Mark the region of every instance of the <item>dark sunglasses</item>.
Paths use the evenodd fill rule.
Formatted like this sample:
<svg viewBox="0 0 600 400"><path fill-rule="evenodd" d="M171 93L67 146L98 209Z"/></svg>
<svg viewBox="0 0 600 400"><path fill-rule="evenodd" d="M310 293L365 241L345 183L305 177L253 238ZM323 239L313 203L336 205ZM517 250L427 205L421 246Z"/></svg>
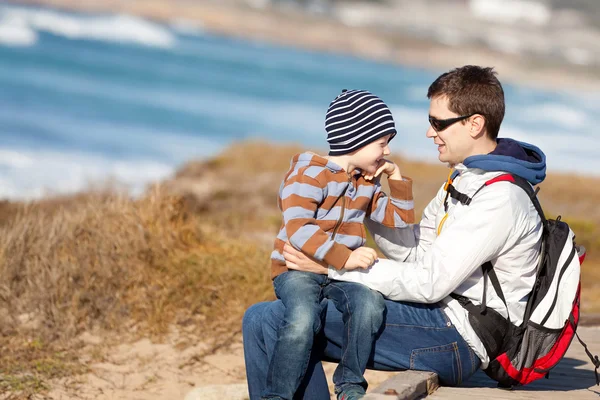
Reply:
<svg viewBox="0 0 600 400"><path fill-rule="evenodd" d="M473 114L446 119L438 119L429 115L429 122L434 130L437 132L443 131L453 124L460 121L464 120L478 113L471 113Z"/></svg>

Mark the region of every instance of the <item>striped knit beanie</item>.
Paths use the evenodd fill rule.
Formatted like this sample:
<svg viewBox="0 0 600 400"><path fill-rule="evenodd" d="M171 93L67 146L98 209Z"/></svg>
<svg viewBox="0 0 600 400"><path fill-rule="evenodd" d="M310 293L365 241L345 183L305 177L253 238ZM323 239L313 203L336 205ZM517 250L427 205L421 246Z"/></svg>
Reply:
<svg viewBox="0 0 600 400"><path fill-rule="evenodd" d="M395 124L390 110L380 98L365 90L344 90L330 104L326 114L325 128L328 135L327 140L330 146L329 156L337 156L350 153L384 136L391 134L390 141L396 134Z"/></svg>

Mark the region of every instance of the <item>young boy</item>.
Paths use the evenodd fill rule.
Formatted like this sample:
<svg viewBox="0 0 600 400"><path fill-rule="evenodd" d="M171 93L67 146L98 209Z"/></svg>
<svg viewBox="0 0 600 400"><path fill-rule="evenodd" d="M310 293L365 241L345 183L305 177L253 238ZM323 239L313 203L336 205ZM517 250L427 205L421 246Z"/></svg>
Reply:
<svg viewBox="0 0 600 400"><path fill-rule="evenodd" d="M306 371L314 336L321 328L322 301L324 297L332 300L337 308L344 314L345 334L341 347L342 356L333 378L338 399L350 400L362 398L368 385L363 376L372 348L373 339L381 327L385 308L381 294L359 284L328 280L327 275L287 270L282 248L288 240L293 247L333 268L349 270L359 268L366 269L376 261L377 255L374 249L364 247L366 236L363 220L367 217L390 227L403 227L414 221L411 180L402 176L397 165L383 158L390 154L388 143L396 134L395 124L390 110L381 99L367 91L359 90L344 91L331 102L326 115L326 129L330 146L329 156L324 157L311 153L303 153L295 156L280 188L279 205L283 213L283 225L276 239L272 257L272 275L276 295L286 306L284 323L280 327L268 370L267 386L262 399L292 399ZM382 193L377 175L387 173L391 192L391 198Z"/></svg>

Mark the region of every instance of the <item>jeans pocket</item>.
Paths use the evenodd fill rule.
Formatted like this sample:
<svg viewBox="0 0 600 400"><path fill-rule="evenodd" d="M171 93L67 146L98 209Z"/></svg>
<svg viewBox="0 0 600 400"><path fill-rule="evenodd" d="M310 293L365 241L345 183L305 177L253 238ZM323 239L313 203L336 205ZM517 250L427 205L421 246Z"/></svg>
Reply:
<svg viewBox="0 0 600 400"><path fill-rule="evenodd" d="M462 369L458 346L456 341L446 345L424 348L415 349L411 351L410 365L410 369L437 372L441 384L453 386L462 383Z"/></svg>

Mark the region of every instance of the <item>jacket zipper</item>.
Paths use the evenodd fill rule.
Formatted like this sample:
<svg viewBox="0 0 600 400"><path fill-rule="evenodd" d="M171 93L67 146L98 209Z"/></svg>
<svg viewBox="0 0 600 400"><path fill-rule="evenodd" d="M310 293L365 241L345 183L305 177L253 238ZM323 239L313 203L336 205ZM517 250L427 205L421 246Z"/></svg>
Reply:
<svg viewBox="0 0 600 400"><path fill-rule="evenodd" d="M348 185L344 190L342 194L342 206L340 214L340 216L334 227L331 239L332 240L334 239L337 233L337 231L341 225L344 215L346 202L346 198L345 194L347 190L351 183L351 179L349 176L348 181Z"/></svg>

